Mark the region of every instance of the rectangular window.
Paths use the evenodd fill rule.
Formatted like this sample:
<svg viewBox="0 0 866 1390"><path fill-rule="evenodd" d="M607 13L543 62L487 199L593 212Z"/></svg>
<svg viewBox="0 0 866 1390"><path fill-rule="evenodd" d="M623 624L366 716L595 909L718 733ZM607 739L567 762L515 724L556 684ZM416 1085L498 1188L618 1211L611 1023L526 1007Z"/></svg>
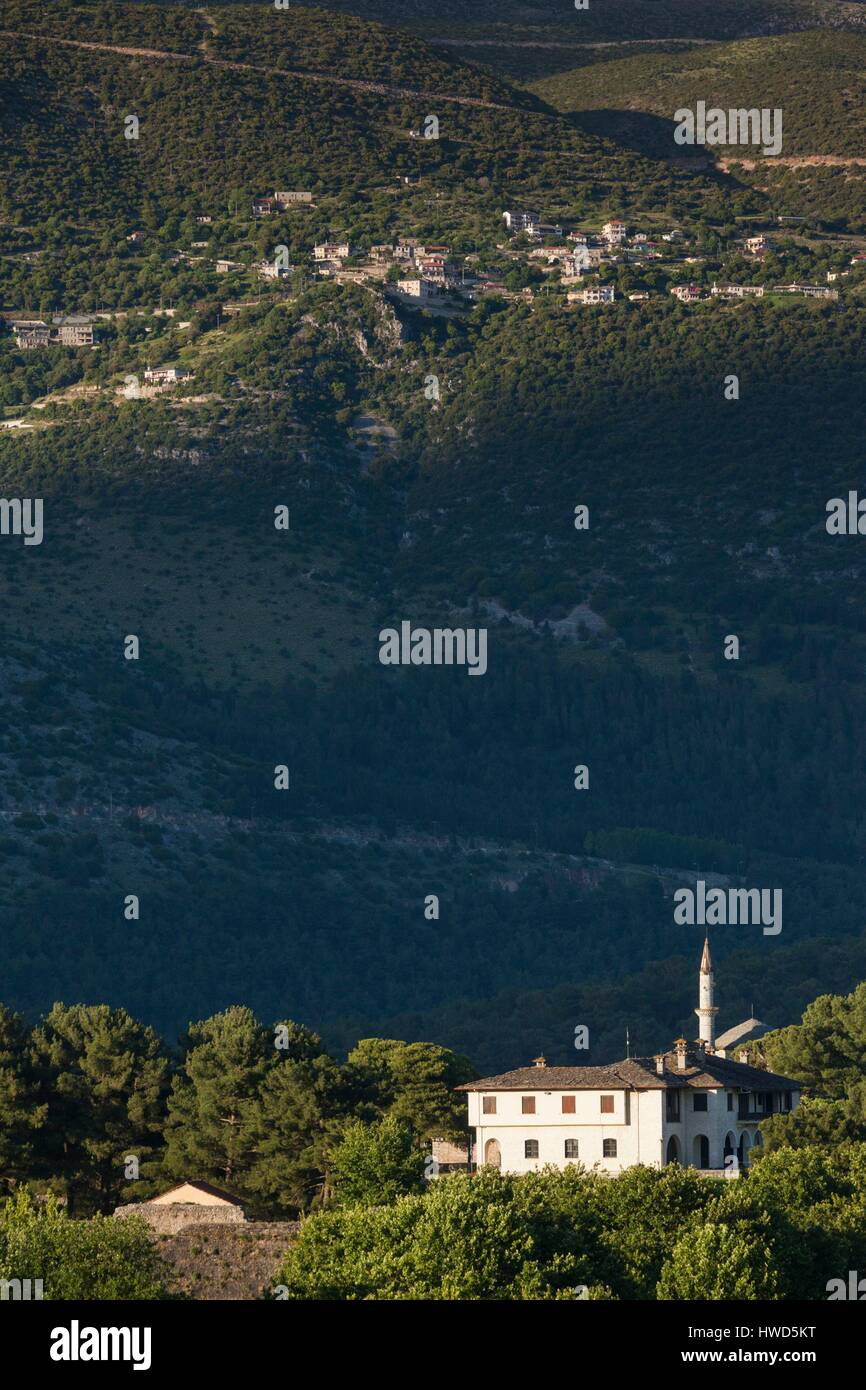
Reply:
<svg viewBox="0 0 866 1390"><path fill-rule="evenodd" d="M573 1096L562 1096L562 1114L576 1114L576 1098Z"/></svg>
<svg viewBox="0 0 866 1390"><path fill-rule="evenodd" d="M600 1113L610 1114L614 1113L614 1095L602 1095L600 1098Z"/></svg>
<svg viewBox="0 0 866 1390"><path fill-rule="evenodd" d="M733 1111L734 1107L734 1094L731 1092L727 1092L727 1111Z"/></svg>
<svg viewBox="0 0 866 1390"><path fill-rule="evenodd" d="M536 1102L534 1096L524 1096L522 1099L522 1114L536 1114Z"/></svg>
<svg viewBox="0 0 866 1390"><path fill-rule="evenodd" d="M497 1114L497 1100L495 1096L484 1096L482 1102L482 1114Z"/></svg>
<svg viewBox="0 0 866 1390"><path fill-rule="evenodd" d="M578 1159L578 1141L574 1139L566 1139L564 1142L564 1155L566 1159Z"/></svg>
<svg viewBox="0 0 866 1390"><path fill-rule="evenodd" d="M614 1139L603 1139L603 1158L617 1158L617 1141Z"/></svg>
<svg viewBox="0 0 866 1390"><path fill-rule="evenodd" d="M679 1122L680 1118L680 1094L678 1090L668 1090L666 1093L666 1120L669 1122Z"/></svg>
<svg viewBox="0 0 866 1390"><path fill-rule="evenodd" d="M531 1139L526 1139L524 1145L524 1150L525 1158L530 1159L537 1159L539 1156L539 1144L537 1140Z"/></svg>
<svg viewBox="0 0 866 1390"><path fill-rule="evenodd" d="M707 1112L708 1108L708 1099L706 1094L695 1094L693 1098L693 1109L697 1112Z"/></svg>

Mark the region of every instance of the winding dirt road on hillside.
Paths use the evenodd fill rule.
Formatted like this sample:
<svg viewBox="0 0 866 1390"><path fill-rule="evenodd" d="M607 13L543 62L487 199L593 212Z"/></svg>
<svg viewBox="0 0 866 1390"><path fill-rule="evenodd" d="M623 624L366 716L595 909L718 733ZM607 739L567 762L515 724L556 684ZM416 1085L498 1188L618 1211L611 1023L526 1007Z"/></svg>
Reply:
<svg viewBox="0 0 866 1390"><path fill-rule="evenodd" d="M208 838L244 833L271 832L299 844L311 839L355 847L382 846L398 850L472 853L507 859L519 877L521 864L544 863L554 870L600 876L649 876L660 880L693 881L697 873L713 886L731 883L733 876L712 871L614 861L600 857L543 849L478 835L466 836L402 827L389 834L376 826L315 822L298 829L290 823L251 816L247 818L206 811L165 810L157 806L113 803L84 802L70 806L39 803L20 804L0 811L0 822L12 825L21 814L44 816L51 813L68 829L79 829L92 824L98 829L131 818L170 832L191 831Z"/></svg>
<svg viewBox="0 0 866 1390"><path fill-rule="evenodd" d="M655 44L711 45L720 42L712 39L686 38L640 39L613 41L573 42L541 40L529 40L513 41L506 38L500 39L468 39L436 37L424 39L429 43L452 46L460 48L471 47L527 48L572 50L619 48Z"/></svg>
<svg viewBox="0 0 866 1390"><path fill-rule="evenodd" d="M853 157L829 155L795 155L787 157L777 156L768 157L763 160L743 159L738 156L715 159L717 167L724 171L735 165L751 170L758 168L769 170L776 166L783 166L792 168L809 167L829 167L866 166L866 157Z"/></svg>
<svg viewBox="0 0 866 1390"><path fill-rule="evenodd" d="M194 54L65 39L51 35L17 31L0 30L0 38L27 39L41 44L184 64L205 64L225 70L247 72L319 83L388 96L430 99L470 107L524 112L522 107L483 99L418 89L407 88L359 79L342 78L327 74L277 68L216 58L204 52Z"/></svg>

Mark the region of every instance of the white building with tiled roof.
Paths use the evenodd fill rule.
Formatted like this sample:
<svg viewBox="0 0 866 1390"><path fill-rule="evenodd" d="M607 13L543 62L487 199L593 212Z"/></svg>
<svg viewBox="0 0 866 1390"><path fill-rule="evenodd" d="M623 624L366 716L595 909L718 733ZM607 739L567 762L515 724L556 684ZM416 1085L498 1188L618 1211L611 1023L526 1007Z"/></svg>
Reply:
<svg viewBox="0 0 866 1390"><path fill-rule="evenodd" d="M730 1059L716 1041L713 974L709 946L705 943L699 978L699 1038L691 1048L684 1039L677 1040L671 1051L651 1057L634 1057L605 1066L553 1067L540 1058L531 1066L469 1083L459 1088L467 1093L469 1126L474 1130L473 1161L516 1173L579 1162L614 1174L637 1163L658 1167L674 1162L706 1171L735 1173L748 1164L750 1148L762 1142L758 1124L770 1114L791 1112L799 1104L799 1082Z"/></svg>

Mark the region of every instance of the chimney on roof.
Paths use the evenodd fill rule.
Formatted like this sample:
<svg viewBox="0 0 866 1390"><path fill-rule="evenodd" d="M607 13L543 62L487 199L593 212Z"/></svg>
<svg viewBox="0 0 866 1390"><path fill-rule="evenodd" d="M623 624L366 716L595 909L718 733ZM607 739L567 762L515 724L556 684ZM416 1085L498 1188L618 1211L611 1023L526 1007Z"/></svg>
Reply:
<svg viewBox="0 0 866 1390"><path fill-rule="evenodd" d="M546 1067L546 1060L543 1055L534 1059L534 1066L538 1068L542 1068Z"/></svg>
<svg viewBox="0 0 866 1390"><path fill-rule="evenodd" d="M687 1043L684 1038L680 1038L675 1041L674 1046L676 1051L677 1063L677 1069L680 1071L685 1071L687 1066Z"/></svg>
<svg viewBox="0 0 866 1390"><path fill-rule="evenodd" d="M656 1068L657 1074L661 1076L664 1075L665 1067L665 1059L664 1054L660 1054L655 1057Z"/></svg>

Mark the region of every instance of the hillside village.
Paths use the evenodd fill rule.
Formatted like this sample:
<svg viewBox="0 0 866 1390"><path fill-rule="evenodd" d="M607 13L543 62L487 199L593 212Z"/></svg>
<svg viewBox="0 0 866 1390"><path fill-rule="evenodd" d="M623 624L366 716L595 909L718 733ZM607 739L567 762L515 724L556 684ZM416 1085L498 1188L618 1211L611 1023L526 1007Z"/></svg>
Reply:
<svg viewBox="0 0 866 1390"><path fill-rule="evenodd" d="M827 232L808 233L796 218L778 216L772 223L744 223L725 241L719 231L664 225L655 216L642 225L611 216L597 228L565 227L527 209L505 209L488 251L456 253L449 244L408 235L389 242L354 245L338 234L311 244L306 254L290 263L288 246L274 239L265 255L246 259L237 221L214 210L189 214L196 231L188 247L162 253L139 228L124 235L128 257L165 256L167 268L185 265L196 274L202 295L223 289L219 312L226 320L243 311L291 299L315 282L357 286L398 312L446 319L465 316L486 300L524 304L530 311L539 297L568 309L597 308L623 300L637 311L670 298L687 307L733 306L751 299L782 304L799 299L836 303L851 290L856 304L866 279L866 244L862 238ZM178 337L192 322L171 305L145 309L81 311L79 306L59 305L49 314L35 316L30 306L0 308L0 319L19 350L28 353L58 349L100 352L100 326L135 316L149 321L150 342L129 366L137 375L114 388L121 399L149 399L195 380L195 362L170 360L190 337ZM288 212L312 216L316 207L311 192L298 190L253 198L249 207L253 222L260 227ZM7 406L0 427L33 429L32 419ZM230 247L232 255L213 254L212 245ZM38 253L25 253L25 259L38 263Z"/></svg>
<svg viewBox="0 0 866 1390"><path fill-rule="evenodd" d="M623 298L638 305L669 293L683 304L789 295L831 301L840 299L840 282L850 278L854 287L866 281L866 251L860 238L823 237L819 242L794 234L790 218L778 218L775 226L756 232L746 228L714 254L700 254L702 238L679 227L650 232L611 217L595 231L544 223L537 212L506 209L501 216L507 238L496 243L492 253L456 255L448 245L406 236L391 243L357 247L340 238L312 244L306 264L290 265L286 247L275 246L268 256L249 262L224 256L207 258L208 241L198 240L168 255L169 264L183 260L228 279L233 295L223 306L224 313L262 301L249 297L257 281L329 280L357 284L388 296L404 307L443 313L465 312L488 295L531 302L539 294L557 294L565 304L602 305ZM19 348L92 347L99 341L94 329L97 317L111 318L111 310L95 316L65 311L48 319L28 317L6 307L1 312ZM255 219L269 218L293 206L312 208L312 193L297 191L253 199L250 210ZM834 268L824 270L824 284L785 278L786 263L795 262L798 269L829 257ZM739 282L724 278L721 272L734 263L746 273ZM131 248L141 249L146 238L141 231L132 231L126 239ZM196 225L214 225L214 214L195 214ZM650 287L630 289L632 282L645 280ZM221 241L230 233L230 224L223 223Z"/></svg>

